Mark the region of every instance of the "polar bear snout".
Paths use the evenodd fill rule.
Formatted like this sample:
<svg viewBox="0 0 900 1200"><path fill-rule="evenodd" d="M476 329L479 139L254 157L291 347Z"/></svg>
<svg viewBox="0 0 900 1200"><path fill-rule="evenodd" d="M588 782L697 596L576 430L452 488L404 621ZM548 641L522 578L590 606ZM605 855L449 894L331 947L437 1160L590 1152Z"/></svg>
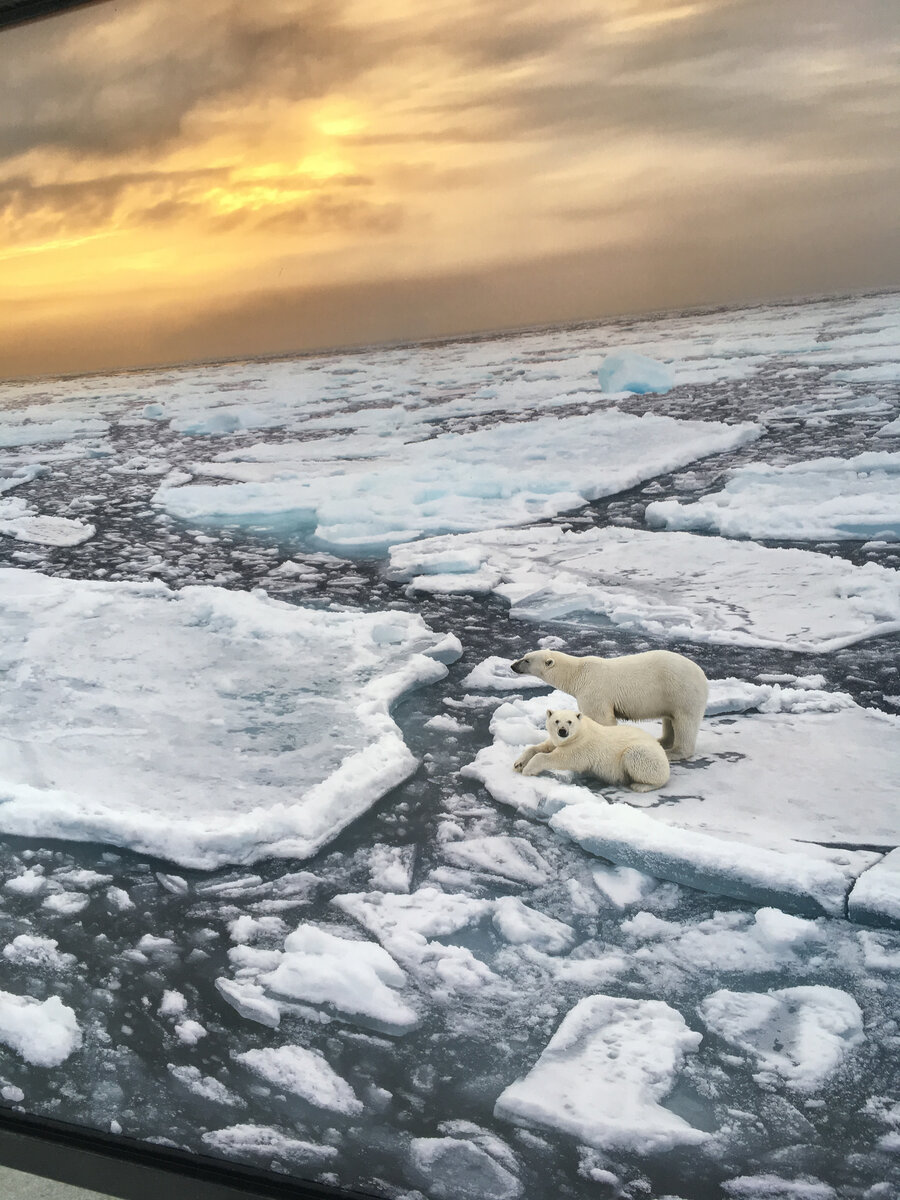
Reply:
<svg viewBox="0 0 900 1200"><path fill-rule="evenodd" d="M524 659L520 659L511 664L511 670L516 673L525 673L527 669L527 664Z"/></svg>
<svg viewBox="0 0 900 1200"><path fill-rule="evenodd" d="M557 732L559 737L562 739L568 738L569 734L568 729L564 727L560 727Z"/></svg>

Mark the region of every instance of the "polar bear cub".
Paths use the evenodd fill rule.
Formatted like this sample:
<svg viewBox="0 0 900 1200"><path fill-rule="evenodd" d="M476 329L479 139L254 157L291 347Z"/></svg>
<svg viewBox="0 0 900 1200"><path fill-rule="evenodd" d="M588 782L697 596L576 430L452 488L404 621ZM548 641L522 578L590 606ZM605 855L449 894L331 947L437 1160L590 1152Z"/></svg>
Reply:
<svg viewBox="0 0 900 1200"><path fill-rule="evenodd" d="M618 718L634 720L662 717L662 735L660 743L670 760L688 758L694 751L697 734L707 705L708 681L702 669L687 657L670 651L658 650L606 659L595 656L578 657L556 651L539 650L531 652L511 664L513 672L534 676L575 697L583 714L604 726L614 726Z"/></svg>
<svg viewBox="0 0 900 1200"><path fill-rule="evenodd" d="M546 722L548 740L526 749L514 763L514 769L525 775L536 775L545 770L570 770L592 774L607 783L627 785L632 791L645 792L662 786L669 780L670 768L666 752L652 735L633 725L603 726L583 714L570 710L548 710Z"/></svg>

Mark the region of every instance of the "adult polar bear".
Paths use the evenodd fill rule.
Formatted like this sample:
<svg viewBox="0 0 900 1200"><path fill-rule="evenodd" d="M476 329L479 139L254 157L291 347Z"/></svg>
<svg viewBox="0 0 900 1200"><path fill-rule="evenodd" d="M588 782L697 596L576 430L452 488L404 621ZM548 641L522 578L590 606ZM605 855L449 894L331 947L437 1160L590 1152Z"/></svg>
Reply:
<svg viewBox="0 0 900 1200"><path fill-rule="evenodd" d="M658 788L668 782L670 771L667 755L657 740L645 731L633 725L605 727L574 710L547 710L546 723L548 740L525 750L514 763L514 769L529 777L545 770L570 770L592 774L608 783L628 786L633 791L644 792Z"/></svg>
<svg viewBox="0 0 900 1200"><path fill-rule="evenodd" d="M660 744L671 761L686 758L693 753L699 728L708 700L708 681L701 668L685 656L667 650L658 650L606 659L595 656L578 657L553 650L536 650L512 663L512 670L520 674L533 675L556 688L575 697L582 712L601 725L612 726L621 718L631 720L662 718L663 726Z"/></svg>

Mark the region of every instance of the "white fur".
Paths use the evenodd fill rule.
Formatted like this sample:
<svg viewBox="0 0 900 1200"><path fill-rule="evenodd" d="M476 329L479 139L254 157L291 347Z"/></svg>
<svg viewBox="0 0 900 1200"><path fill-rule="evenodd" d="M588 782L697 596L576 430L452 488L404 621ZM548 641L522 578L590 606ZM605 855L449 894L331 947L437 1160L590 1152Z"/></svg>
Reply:
<svg viewBox="0 0 900 1200"><path fill-rule="evenodd" d="M536 775L545 770L571 770L591 774L607 783L627 785L633 791L649 791L664 785L669 780L670 770L666 752L652 735L633 725L602 726L583 714L570 710L547 710L546 727L549 740L526 749L514 763L514 769L526 775Z"/></svg>
<svg viewBox="0 0 900 1200"><path fill-rule="evenodd" d="M694 752L697 734L707 704L708 682L701 668L685 656L669 651L659 650L607 659L595 656L576 657L554 650L537 650L529 653L511 665L516 673L532 675L575 697L583 714L604 726L614 726L618 717L633 720L663 718L661 744L671 760L687 758Z"/></svg>

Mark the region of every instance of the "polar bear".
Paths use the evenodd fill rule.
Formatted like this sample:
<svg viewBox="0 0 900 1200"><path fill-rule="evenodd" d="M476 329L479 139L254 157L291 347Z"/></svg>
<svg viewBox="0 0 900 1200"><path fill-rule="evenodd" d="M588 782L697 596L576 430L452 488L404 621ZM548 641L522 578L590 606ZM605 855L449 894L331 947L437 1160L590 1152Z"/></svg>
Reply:
<svg viewBox="0 0 900 1200"><path fill-rule="evenodd" d="M693 753L700 724L707 704L708 682L703 670L687 657L670 651L659 650L607 659L595 656L578 657L552 650L531 651L511 665L514 672L534 676L575 697L583 714L604 726L615 726L617 718L636 720L661 717L663 724L660 742L670 760L686 759Z"/></svg>
<svg viewBox="0 0 900 1200"><path fill-rule="evenodd" d="M545 770L570 770L589 773L608 783L627 785L632 791L645 792L662 786L669 780L670 768L666 752L652 735L633 725L602 726L578 711L548 709L546 723L548 740L526 749L514 763L514 769L525 775L535 775Z"/></svg>

